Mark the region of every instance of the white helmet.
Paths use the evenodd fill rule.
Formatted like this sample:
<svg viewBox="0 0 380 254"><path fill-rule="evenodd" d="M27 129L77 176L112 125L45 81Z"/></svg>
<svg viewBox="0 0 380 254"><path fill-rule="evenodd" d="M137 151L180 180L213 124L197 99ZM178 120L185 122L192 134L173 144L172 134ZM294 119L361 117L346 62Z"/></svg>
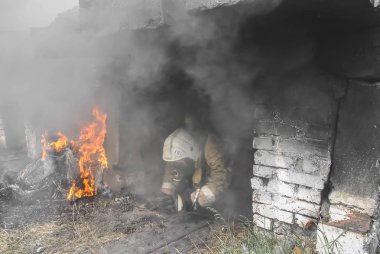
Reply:
<svg viewBox="0 0 380 254"><path fill-rule="evenodd" d="M200 151L199 146L194 138L185 130L180 128L176 130L165 139L163 150L163 161L177 161L184 158L189 158L197 161Z"/></svg>

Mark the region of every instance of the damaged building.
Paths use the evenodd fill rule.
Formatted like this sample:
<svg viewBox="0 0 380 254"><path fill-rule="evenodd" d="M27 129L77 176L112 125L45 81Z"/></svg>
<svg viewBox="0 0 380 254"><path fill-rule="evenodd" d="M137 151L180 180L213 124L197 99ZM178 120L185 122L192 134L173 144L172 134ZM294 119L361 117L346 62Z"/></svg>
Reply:
<svg viewBox="0 0 380 254"><path fill-rule="evenodd" d="M219 213L226 217L245 216L257 229L281 235L294 234L313 238L314 253L378 253L380 238L379 203L380 177L380 78L379 61L380 15L377 1L271 0L110 0L79 0L79 6L61 14L47 27L31 28L30 37L17 39L28 44L34 57L21 73L34 87L28 100L37 104L32 106L0 96L0 172L4 179L1 187L7 187L7 179L21 171L30 163L40 159L43 148L40 138L47 129L52 133L59 131L70 137L77 135L78 119L92 119L88 115L94 101L107 115L107 132L103 143L110 170L101 171L108 193L119 193L123 188L148 200L160 190L163 174L162 148L166 137L176 129L184 126L184 115L197 115L203 128L213 131L220 137L232 176L230 187L222 196L223 206ZM181 241L189 235L208 233L206 219L191 223L187 217L183 226L183 218L170 219L164 239L146 231L115 239L105 248L108 253L148 253L164 253L167 244L170 253L178 249L187 254L189 243ZM141 213L153 219L151 223L160 228L162 219L144 209ZM0 209L3 214L0 227L7 229L8 205ZM74 154L80 139L68 141ZM1 33L5 41L20 35ZM19 76L10 80L15 83L26 83ZM121 203L128 199L117 197ZM18 96L17 91L7 97Z"/></svg>

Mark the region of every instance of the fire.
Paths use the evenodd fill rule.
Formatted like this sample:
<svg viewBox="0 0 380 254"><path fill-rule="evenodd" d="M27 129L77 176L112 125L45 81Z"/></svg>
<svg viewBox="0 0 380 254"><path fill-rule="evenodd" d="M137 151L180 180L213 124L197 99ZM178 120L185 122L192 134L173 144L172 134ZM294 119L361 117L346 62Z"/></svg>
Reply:
<svg viewBox="0 0 380 254"><path fill-rule="evenodd" d="M44 159L44 161L47 157L47 151L53 149L58 153L62 151L66 148L68 147L69 141L68 143L68 138L60 132L57 133L58 137L59 137L57 141L48 143L48 135L47 131L45 131L41 138L42 150L42 159Z"/></svg>
<svg viewBox="0 0 380 254"><path fill-rule="evenodd" d="M80 132L80 136L78 141L71 141L72 147L79 152L80 157L78 162L82 183L78 185L74 180L68 194L67 199L71 200L73 198L90 197L96 195L97 191L95 187L94 172L101 169L109 167L105 151L103 145L106 133L106 114L102 113L97 107L94 107L92 114L95 118L93 122L83 127Z"/></svg>
<svg viewBox="0 0 380 254"><path fill-rule="evenodd" d="M108 162L103 144L105 139L106 131L106 123L107 115L101 111L98 107L94 106L92 113L94 120L81 128L79 138L78 140L71 140L70 143L68 138L60 132L57 133L58 137L58 141L48 143L48 136L46 130L41 139L42 149L42 159L47 159L47 151L54 149L57 153L62 151L69 146L78 157L78 165L80 176L80 183L74 180L68 193L67 199L72 200L73 198L78 199L84 197L90 197L97 194L95 183L94 173L107 168L108 166Z"/></svg>

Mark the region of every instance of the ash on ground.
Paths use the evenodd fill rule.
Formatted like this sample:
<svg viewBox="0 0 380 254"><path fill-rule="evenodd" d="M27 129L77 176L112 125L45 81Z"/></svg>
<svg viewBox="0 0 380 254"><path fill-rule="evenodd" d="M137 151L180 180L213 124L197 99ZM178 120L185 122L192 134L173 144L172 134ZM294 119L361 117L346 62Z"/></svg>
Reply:
<svg viewBox="0 0 380 254"><path fill-rule="evenodd" d="M0 253L66 253L97 252L107 245L126 237L130 234L143 231L158 231L164 227L165 218L157 213L147 209L130 194L121 193L110 198L102 196L96 196L92 198L78 200L75 204L66 200L53 200L39 201L33 204L2 204L0 234Z"/></svg>

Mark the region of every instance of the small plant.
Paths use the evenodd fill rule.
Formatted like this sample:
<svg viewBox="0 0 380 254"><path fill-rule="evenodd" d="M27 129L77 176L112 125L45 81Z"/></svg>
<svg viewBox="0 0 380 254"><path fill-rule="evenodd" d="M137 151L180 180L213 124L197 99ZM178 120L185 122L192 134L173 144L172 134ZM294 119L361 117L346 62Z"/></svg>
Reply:
<svg viewBox="0 0 380 254"><path fill-rule="evenodd" d="M319 250L324 254L334 254L341 253L340 249L341 251L342 246L339 241L339 237L340 238L347 232L345 231L338 235L339 236L332 240L329 240L323 228L323 224L321 224L321 228L318 228L318 232L319 232L318 236L322 243L323 243L322 250Z"/></svg>
<svg viewBox="0 0 380 254"><path fill-rule="evenodd" d="M293 234L289 234L285 236L280 235L257 228L252 222L245 218L241 220L229 222L220 217L217 219L218 223L213 227L211 236L204 244L204 246L197 246L195 251L192 253L204 253L243 254L302 254L312 254L315 245L314 241L304 237L297 236Z"/></svg>

